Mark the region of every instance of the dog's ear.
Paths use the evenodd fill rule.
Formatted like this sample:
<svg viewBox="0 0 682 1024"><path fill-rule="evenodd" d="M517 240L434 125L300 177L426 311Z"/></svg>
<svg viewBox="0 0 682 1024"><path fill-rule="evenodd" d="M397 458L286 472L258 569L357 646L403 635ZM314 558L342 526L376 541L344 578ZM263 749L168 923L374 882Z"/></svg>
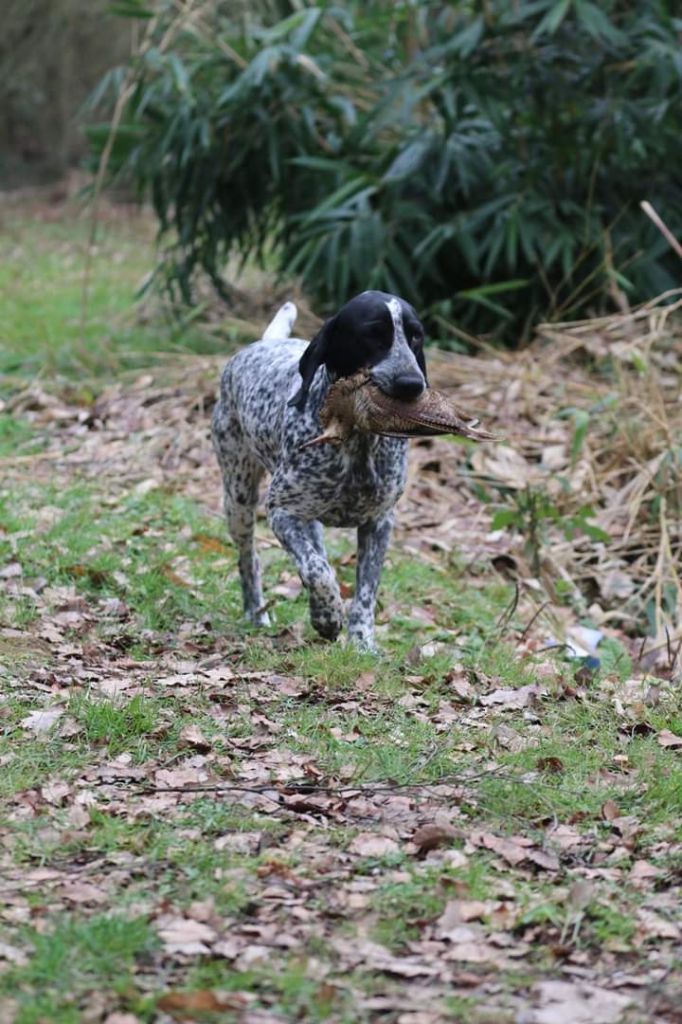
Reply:
<svg viewBox="0 0 682 1024"><path fill-rule="evenodd" d="M294 397L287 403L302 412L305 407L310 387L318 368L325 363L329 353L329 326L332 321L328 321L311 341L302 356L299 363L299 372L302 379L302 385Z"/></svg>

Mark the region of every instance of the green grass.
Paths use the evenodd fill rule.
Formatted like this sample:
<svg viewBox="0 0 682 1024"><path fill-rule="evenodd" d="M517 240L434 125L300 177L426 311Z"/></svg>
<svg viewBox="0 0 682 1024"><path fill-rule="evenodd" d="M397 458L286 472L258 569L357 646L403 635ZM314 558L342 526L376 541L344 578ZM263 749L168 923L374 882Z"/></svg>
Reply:
<svg viewBox="0 0 682 1024"><path fill-rule="evenodd" d="M12 996L19 1006L15 1024L40 1024L48 1020L53 1024L79 1024L90 993L105 988L121 996L133 1011L141 1001L136 990L135 970L142 957L151 953L155 946L155 937L144 918L127 918L111 914L80 920L65 915L51 920L49 931L43 933L28 929L24 936L34 950L27 966L11 968L0 976L0 992Z"/></svg>
<svg viewBox="0 0 682 1024"><path fill-rule="evenodd" d="M360 1012L353 1002L351 986L358 992L365 987L364 978L354 975L331 979L332 985L314 978L315 962L310 963L307 956L285 958L279 969L261 963L249 971L235 971L223 963L217 962L202 964L189 972L186 991L213 989L227 992L234 991L248 992L257 995L257 1005L262 1001L288 1021L303 1021L319 1024L332 1020L341 1024L370 1024L370 1016ZM225 1016L207 1016L203 1019L216 1024L225 1020ZM318 953L327 953L323 945Z"/></svg>
<svg viewBox="0 0 682 1024"><path fill-rule="evenodd" d="M133 493L113 505L102 505L96 485L82 483L61 491L27 485L0 494L0 525L7 537L16 532L22 533L14 552L28 578L45 574L48 583L58 585L72 584L88 599L115 597L125 600L137 618L136 629L167 630L176 627L181 620L211 613L220 620L237 618L237 589L234 583L225 587L225 572L215 566L216 557L183 535L185 526L199 533L214 529L213 521L193 503L181 497L153 492L141 498ZM31 508L49 505L62 511L55 524L44 532L27 530L32 524ZM173 569L179 559L191 557L205 603L197 603L194 587ZM11 554L9 542L0 540L0 553ZM163 535L176 539L168 545L159 542ZM20 504L26 509L25 516L16 514Z"/></svg>
<svg viewBox="0 0 682 1024"><path fill-rule="evenodd" d="M19 418L8 413L3 413L0 417L0 456L29 455L41 449L43 440L36 432L30 423L25 419Z"/></svg>
<svg viewBox="0 0 682 1024"><path fill-rule="evenodd" d="M100 746L110 757L133 748L140 761L144 761L150 752L145 740L160 722L161 702L138 695L126 701L119 701L94 697L83 694L75 697L68 705L68 709L82 729L82 739L87 746Z"/></svg>
<svg viewBox="0 0 682 1024"><path fill-rule="evenodd" d="M204 641L209 649L215 635L243 638L250 634L240 621L240 599L232 552L217 560L214 551L194 538L221 537L215 523L197 504L181 496L157 490L141 497L133 492L115 504L101 503L96 485L81 483L60 491L29 484L0 499L0 555L20 561L28 581L39 577L51 585L72 585L95 614L100 602L116 596L130 609L130 621L115 624L118 643L136 644L136 653L146 653L139 636L146 631L163 634L172 647L174 633L183 622L209 620L213 626ZM398 703L404 691L404 656L413 643L400 620L394 621L381 662L338 645L310 644L281 653L274 646L250 644L244 656L245 665L303 677L311 682L312 701L284 700L279 711L290 749L314 756L322 772L333 775L350 764L353 780L432 781L462 769L462 756L456 751L465 734L454 726L444 733L426 716L417 716ZM518 754L498 753L499 763L515 777L534 770L542 759L555 758L561 763L561 772L543 776L535 787L493 778L480 784L479 803L491 817L542 820L547 813L596 813L603 800L614 797L627 807L638 799L610 783L599 783L599 774L622 749L621 722L598 693L582 702L548 701L543 711L548 736ZM473 640L463 658L479 685L518 687L534 680L534 663L496 639L496 623L509 598L508 588L492 585L469 590L467 605L459 579L420 566L419 572L435 607L443 610L443 620ZM82 728L68 757L80 764L79 752L94 744L113 756L128 749L138 760L177 738L178 729L171 727L163 741L149 739L163 712L157 698L139 696L121 706L93 695L77 694L68 707ZM680 805L680 770L650 737L634 737L626 745L635 770L647 775L649 813L657 821ZM446 675L453 655L445 653L425 660L420 667L424 680L419 693L427 716L447 694ZM386 573L387 600L408 603L411 562L394 553ZM374 672L371 715L340 707L363 672ZM275 631L306 615L305 598L275 604ZM48 504L61 511L54 525L42 533L31 531L31 507ZM26 596L11 611L5 602L5 617L14 624L30 622L35 610ZM210 736L215 731L204 700L194 710ZM240 714L230 722L230 735L243 735L249 720ZM89 627L94 639L105 640L110 627L95 621ZM35 774L36 764L29 764L27 777L15 762L9 769L24 783ZM679 720L660 710L656 714L660 728ZM268 567L271 575L288 563L280 555ZM42 747L42 757L49 763L51 744Z"/></svg>
<svg viewBox="0 0 682 1024"><path fill-rule="evenodd" d="M60 375L72 378L81 388L85 380L153 364L161 352L183 351L222 352L226 341L214 338L192 324L145 322L135 314L134 301L153 263L153 228L138 218L128 222L124 216L113 217L101 226L91 264L86 312L83 317L84 278L90 230L89 217L84 214L74 221L72 209L63 221L28 223L22 216L5 215L0 243L0 304L3 310L0 352L0 373L31 379L39 375L47 379ZM142 236L139 224L146 224Z"/></svg>
<svg viewBox="0 0 682 1024"><path fill-rule="evenodd" d="M409 868L409 881L390 881L379 886L372 900L371 906L378 919L373 933L375 940L397 952L405 947L406 943L418 939L423 925L433 923L442 913L448 900L456 893L461 896L466 893L466 899L479 900L489 898L492 890L488 856L474 857L465 868L444 870L440 867Z"/></svg>
<svg viewBox="0 0 682 1024"><path fill-rule="evenodd" d="M17 1024L77 1024L92 992L107 991L112 1007L153 1024L160 989L250 991L255 1005L292 1020L354 1022L374 1019L357 1005L356 993L380 994L401 982L359 969L338 978L329 960L328 939L366 937L402 956L424 937L451 898L509 900L517 916L509 932L533 946L528 958L498 979L503 991L523 990L556 967L555 952L564 941L593 958L603 946L637 964L636 910L680 875L674 847L682 805L680 753L660 747L655 734L665 728L682 735L680 691L662 688L659 702L624 714L606 686L630 677L634 669L625 649L613 639L603 643L601 670L576 699L565 694L576 667L558 652L521 650L506 616L514 591L498 578L453 557L434 566L392 548L382 580L379 613L381 656L320 642L307 624L306 597L273 600L271 629L259 632L243 624L235 554L222 524L202 503L169 486L141 494L123 480L35 477L30 468L0 486L0 567L19 561L24 576L0 584L0 791L4 864L23 872L91 870L112 884L112 907L62 908L52 890L27 889L28 916L12 926L12 941L30 960L0 973L0 993L18 1003ZM135 324L129 301L147 263L146 241L124 226L108 232L96 260L85 346L80 331L80 271L86 226L16 224L0 245L17 253L0 268L0 297L10 298L1 368L16 375L10 390L41 366L45 374L71 374L73 387L95 391L125 368L152 361L159 344L159 324ZM198 902L211 906L230 934L250 927L257 946L262 915L274 914L281 894L316 923L296 949L272 949L267 961L246 967L208 958L182 963L159 952L153 913L183 913ZM375 785L427 824L444 808L464 835L444 847L466 851L465 867L409 854L400 809L386 822L399 837L392 852L376 857L353 855L353 838L381 826L379 803L348 788ZM525 864L517 871L464 838L474 830L525 836L540 846L555 824L571 824L585 836L585 847L564 853L556 875ZM598 875L578 923L567 896L573 881L602 863L620 843L602 809L608 799L640 825L616 859L625 874L642 857L661 870L660 880L646 892ZM459 700L448 678L454 664L463 666L474 694L526 686L550 663L558 679L532 708L513 710ZM154 803L155 773L189 765L205 769L218 788ZM0 458L33 453L53 436L20 413L0 421ZM235 670L234 678L215 684L205 675L182 687L158 682L185 662ZM282 787L282 778L303 785L289 809L267 800L250 805L239 786ZM352 586L351 540L331 533L328 547L341 581ZM485 1024L492 1020L466 996L451 996L445 1019ZM57 703L65 712L51 730L36 737L23 723L31 712ZM265 550L265 593L293 567L281 550ZM118 681L134 676L133 690L110 698L98 687L110 668ZM131 766L132 779L102 780L97 768L116 757ZM350 884L367 893L366 915L334 897ZM46 631L66 602L82 616L55 636ZM180 743L185 727L198 726L207 744L201 752ZM255 834L254 847L215 846L217 838ZM297 677L299 693L283 694L271 676ZM426 641L443 642L433 657L416 654ZM57 781L70 787L64 798L47 799ZM73 819L74 799L84 793L86 812ZM412 610L427 607L434 621L426 626ZM105 613L113 597L125 609L120 616ZM187 345L212 344L190 334ZM300 925L294 909L286 928ZM447 794L433 795L449 779Z"/></svg>

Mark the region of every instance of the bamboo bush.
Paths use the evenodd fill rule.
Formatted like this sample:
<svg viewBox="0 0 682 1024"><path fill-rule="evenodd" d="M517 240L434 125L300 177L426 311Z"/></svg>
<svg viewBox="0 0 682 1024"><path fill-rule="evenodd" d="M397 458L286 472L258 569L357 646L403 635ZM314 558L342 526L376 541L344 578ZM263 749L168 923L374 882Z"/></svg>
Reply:
<svg viewBox="0 0 682 1024"><path fill-rule="evenodd" d="M297 276L321 310L333 308L354 293L370 286L400 293L429 315L433 324L450 323L515 342L537 322L587 315L650 297L677 284L680 263L638 205L648 199L674 229L682 224L682 179L676 170L682 129L682 58L678 42L682 21L667 0L534 0L415 4L407 0L310 4L307 0L244 4L119 0L118 10L147 26L143 44L128 68L111 71L93 99L102 105L129 89L111 153L110 170L133 182L141 195L152 198L163 246L156 277L174 296L191 302L193 275L204 270L224 294L230 293L224 272L228 255L261 262L284 276ZM95 150L104 146L110 127L104 122L90 132Z"/></svg>

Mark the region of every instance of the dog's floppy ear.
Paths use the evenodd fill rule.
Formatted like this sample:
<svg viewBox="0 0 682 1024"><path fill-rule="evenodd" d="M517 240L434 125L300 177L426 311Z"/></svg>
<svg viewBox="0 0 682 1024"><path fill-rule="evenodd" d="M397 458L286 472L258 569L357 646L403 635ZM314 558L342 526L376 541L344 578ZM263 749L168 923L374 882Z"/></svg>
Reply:
<svg viewBox="0 0 682 1024"><path fill-rule="evenodd" d="M313 379L319 367L325 363L328 355L329 333L328 327L332 321L328 321L320 330L309 344L302 356L299 363L299 370L302 380L302 384L296 395L288 402L290 406L296 407L299 411L303 411Z"/></svg>

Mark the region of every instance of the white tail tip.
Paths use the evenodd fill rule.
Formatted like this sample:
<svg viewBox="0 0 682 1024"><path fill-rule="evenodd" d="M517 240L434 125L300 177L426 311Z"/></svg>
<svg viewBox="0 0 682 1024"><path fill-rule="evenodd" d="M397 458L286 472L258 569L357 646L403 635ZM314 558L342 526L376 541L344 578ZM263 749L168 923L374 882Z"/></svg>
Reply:
<svg viewBox="0 0 682 1024"><path fill-rule="evenodd" d="M263 335L263 340L268 340L289 338L297 316L297 306L292 302L286 302L278 311L266 329Z"/></svg>

